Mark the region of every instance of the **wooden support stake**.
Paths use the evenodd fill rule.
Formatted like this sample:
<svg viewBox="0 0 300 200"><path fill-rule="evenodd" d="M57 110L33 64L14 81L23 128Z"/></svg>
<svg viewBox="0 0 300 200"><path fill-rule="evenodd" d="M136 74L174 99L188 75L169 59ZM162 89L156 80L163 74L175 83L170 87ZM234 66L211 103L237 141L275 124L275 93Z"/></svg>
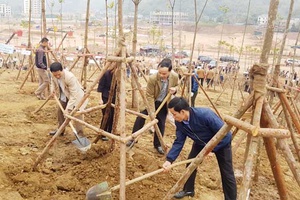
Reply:
<svg viewBox="0 0 300 200"><path fill-rule="evenodd" d="M247 132L248 133L252 134L252 136L272 137L279 138L288 138L290 137L290 133L289 130L283 129L265 128L261 128L254 126L253 125L243 121L227 115L224 115L224 121L227 123Z"/></svg>
<svg viewBox="0 0 300 200"><path fill-rule="evenodd" d="M205 95L206 97L209 101L213 108L217 114L222 120L223 117L222 116L214 104L211 100L209 96L208 96L206 92L200 83L195 75L193 75L198 84L198 85Z"/></svg>
<svg viewBox="0 0 300 200"><path fill-rule="evenodd" d="M282 152L286 161L292 172L299 186L300 186L300 169L299 162L296 161L286 141L286 139L278 139L277 141L278 145ZM277 123L276 118L272 113L272 109L271 109L269 104L265 103L263 107L263 116L267 123L268 123L268 127L278 128L279 126L278 121Z"/></svg>
<svg viewBox="0 0 300 200"><path fill-rule="evenodd" d="M282 106L286 121L289 131L290 129L291 134L291 138L295 148L298 159L300 159L300 149L298 145L296 135L295 135L292 121L294 121L298 122L297 120L292 117L290 111L292 112L290 107L289 106L288 102L285 102L288 100L284 98L286 96L282 95L279 95L280 98L282 102ZM296 126L298 125L294 124L296 128L298 127ZM299 129L298 132L299 134Z"/></svg>

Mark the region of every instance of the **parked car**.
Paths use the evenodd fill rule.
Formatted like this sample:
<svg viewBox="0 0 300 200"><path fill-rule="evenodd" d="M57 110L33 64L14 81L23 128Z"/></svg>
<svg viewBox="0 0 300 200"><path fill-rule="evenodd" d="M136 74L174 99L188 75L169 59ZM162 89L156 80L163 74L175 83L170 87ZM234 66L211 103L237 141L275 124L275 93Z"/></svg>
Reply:
<svg viewBox="0 0 300 200"><path fill-rule="evenodd" d="M229 62L238 63L239 62L238 59L235 58L231 56L221 56L220 59L220 61L225 62Z"/></svg>
<svg viewBox="0 0 300 200"><path fill-rule="evenodd" d="M300 66L300 61L295 59L289 59L285 60L286 67L287 66L292 66L294 62L294 66Z"/></svg>
<svg viewBox="0 0 300 200"><path fill-rule="evenodd" d="M187 53L183 51L179 51L181 52L176 52L174 56L176 58L180 59L188 57Z"/></svg>
<svg viewBox="0 0 300 200"><path fill-rule="evenodd" d="M203 56L199 55L198 58L198 60L202 63L207 63L207 65L210 61L214 60L213 59L207 56Z"/></svg>
<svg viewBox="0 0 300 200"><path fill-rule="evenodd" d="M213 69L213 68L217 67L217 61L216 60L212 60L207 64L209 65L207 65L209 69Z"/></svg>

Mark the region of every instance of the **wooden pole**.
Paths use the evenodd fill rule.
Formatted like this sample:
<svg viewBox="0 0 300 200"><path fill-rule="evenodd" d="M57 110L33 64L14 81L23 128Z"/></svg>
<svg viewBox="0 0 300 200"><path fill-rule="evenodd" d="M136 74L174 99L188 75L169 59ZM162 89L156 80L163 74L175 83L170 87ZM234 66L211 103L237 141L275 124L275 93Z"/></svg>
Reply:
<svg viewBox="0 0 300 200"><path fill-rule="evenodd" d="M277 158L277 154L274 139L272 138L263 138L265 147L267 152L267 153L270 163L274 178L277 186L280 199L284 200L288 199L288 197L285 183L280 165ZM268 120L265 118L269 117L263 112L262 114L262 118L261 123L263 127L271 127L269 126L268 125ZM265 101L264 106L267 104ZM274 127L273 127L271 128L276 128Z"/></svg>
<svg viewBox="0 0 300 200"><path fill-rule="evenodd" d="M278 139L277 142L278 145L280 149L281 149L285 159L291 170L299 186L300 186L300 169L299 162L295 160L295 159L286 141L288 140L284 139ZM279 127L278 121L277 123L276 118L272 113L272 109L271 109L269 104L264 104L263 109L263 116L267 123L268 123L268 127L272 127L277 128Z"/></svg>
<svg viewBox="0 0 300 200"><path fill-rule="evenodd" d="M241 184L239 198L237 199L247 199L249 195L249 190L251 182L251 178L252 172L256 164L256 158L258 150L259 138L248 135L250 138L249 149L246 161L244 166L243 179L242 186ZM256 105L252 121L253 125L259 127L260 123L260 119L263 101L264 101L264 96L260 96L256 101Z"/></svg>
<svg viewBox="0 0 300 200"><path fill-rule="evenodd" d="M21 85L19 89L19 90L23 90L22 89L25 84L25 83L27 80L29 76L32 72L34 67L34 64L32 64L27 73L24 80Z"/></svg>
<svg viewBox="0 0 300 200"><path fill-rule="evenodd" d="M289 109L283 101L282 103L282 108L284 109L282 109L284 113L286 122L287 124L287 126L291 133L291 137L298 159L300 159L300 150L298 145L296 136L294 132L294 127L292 121L295 119L291 119L290 115L289 117L289 113L288 109ZM279 95L280 99L283 99L284 95Z"/></svg>
<svg viewBox="0 0 300 200"><path fill-rule="evenodd" d="M212 106L219 117L222 119L222 116L214 104L211 100L210 98L200 83L195 75L193 75L198 84L198 85L205 95L206 97L209 101Z"/></svg>
<svg viewBox="0 0 300 200"><path fill-rule="evenodd" d="M225 122L238 128L247 132L248 133L252 134L252 136L273 137L278 138L288 138L290 137L290 133L288 130L284 129L266 128L260 128L248 123L237 119L228 115L224 115L224 120Z"/></svg>
<svg viewBox="0 0 300 200"><path fill-rule="evenodd" d="M104 129L107 123L108 118L114 116L110 116L111 114L111 104L113 99L115 95L116 79L117 78L116 70L114 71L116 72L110 72L115 74L113 74L112 82L110 87L109 94L108 102L107 102L104 116L102 116L103 118L102 122L100 126L101 129ZM101 135L98 135L94 141L92 142L96 144L98 142L101 137ZM110 64L115 65L116 68L117 66L113 63ZM113 123L113 125L116 125L116 123Z"/></svg>

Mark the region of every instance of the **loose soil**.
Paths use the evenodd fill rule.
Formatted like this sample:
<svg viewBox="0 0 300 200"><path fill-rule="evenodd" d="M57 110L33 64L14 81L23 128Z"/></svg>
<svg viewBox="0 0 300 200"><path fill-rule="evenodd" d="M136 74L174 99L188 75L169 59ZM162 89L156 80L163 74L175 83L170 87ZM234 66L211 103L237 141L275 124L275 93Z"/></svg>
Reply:
<svg viewBox="0 0 300 200"><path fill-rule="evenodd" d="M31 82L29 77L21 91L20 87L25 78L27 71L22 71L20 78L16 80L18 71L10 69L1 69L0 74L0 119L1 130L0 135L0 200L36 200L64 200L85 199L85 194L89 188L98 183L107 181L111 187L119 184L119 144L116 144L114 151L109 152L111 140L107 142L100 141L84 154L78 151L71 142L75 139L70 128L66 129L66 135L58 138L38 166L37 171L32 171L33 164L51 138L47 133L57 127L56 105L54 100L50 100L37 114L31 113L44 102L37 99L33 93L37 86L38 82ZM161 168L165 158L157 153L152 144L153 134L145 132L133 149L127 153L127 163L126 176L128 180L132 179ZM167 174L163 173L126 187L126 199L131 200L139 199L144 200L151 200L162 199L177 181L186 167L180 165ZM195 199L204 200L216 200L223 198L220 176L216 159L212 157L206 159L198 168L198 174L196 180ZM279 199L278 193L272 172L263 145L260 151L259 165L257 169L258 179L252 182L250 198L256 200L264 199L269 200ZM214 103L217 99L216 106L221 113L231 115L241 104L243 99L241 95L245 98L249 94L235 90L231 106L230 102L232 91L231 86L234 81L228 81L226 85L227 89L221 94L222 90L220 86L205 91ZM299 199L300 189L282 155L279 150L278 161L281 165L288 193L291 200ZM245 138L239 146L233 156L234 167L239 189L242 181L245 143ZM101 119L101 110L86 114L85 119L88 123L98 127ZM164 139L170 147L175 137L175 129L171 123L167 123ZM186 159L192 144L192 140L187 140L183 150L176 161L181 161ZM126 134L130 134L136 116L126 113ZM196 103L197 106L211 106L203 92L199 92ZM94 89L90 97L89 108L98 104L98 94ZM93 131L85 127L85 134L92 142L97 134ZM215 44L218 37L208 33L200 39L205 42L204 38L212 38L210 42ZM238 139L243 136L244 132L238 132L237 136L233 141L232 146L236 147ZM131 94L127 92L127 108L131 108ZM112 193L114 199L118 199L118 190ZM294 150L291 139L287 139L293 152ZM80 71L75 74L80 78Z"/></svg>

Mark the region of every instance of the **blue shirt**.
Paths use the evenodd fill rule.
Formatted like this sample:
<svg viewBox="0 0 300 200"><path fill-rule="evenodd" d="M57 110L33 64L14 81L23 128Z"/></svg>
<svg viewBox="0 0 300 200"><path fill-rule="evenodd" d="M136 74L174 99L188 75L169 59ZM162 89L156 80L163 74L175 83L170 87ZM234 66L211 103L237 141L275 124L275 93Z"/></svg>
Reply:
<svg viewBox="0 0 300 200"><path fill-rule="evenodd" d="M204 147L216 133L220 130L224 123L210 108L203 108L197 107L199 108L190 108L189 113L190 113L188 121L180 122L175 121L176 127L176 138L167 156L167 160L171 162L175 161L182 149L184 145L186 138L187 137L191 138L197 145ZM220 149L228 145L231 141L232 134L229 131L227 134L218 144L213 150L213 152L217 152Z"/></svg>

